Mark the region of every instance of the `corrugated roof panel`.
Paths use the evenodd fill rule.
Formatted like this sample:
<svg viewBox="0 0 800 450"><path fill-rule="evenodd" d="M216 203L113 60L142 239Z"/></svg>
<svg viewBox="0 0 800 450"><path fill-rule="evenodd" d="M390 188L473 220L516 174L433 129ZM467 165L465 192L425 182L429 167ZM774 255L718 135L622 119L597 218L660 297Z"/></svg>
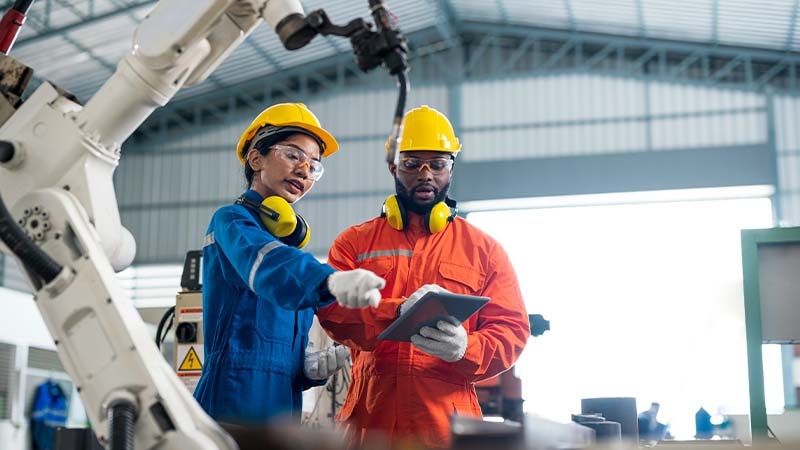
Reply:
<svg viewBox="0 0 800 450"><path fill-rule="evenodd" d="M55 77L61 69L68 66L81 64L91 59L91 56L85 53L76 51L75 46L67 42L61 36L55 36L38 42L34 45L21 45L13 47L9 54L15 59L29 66L34 70L36 75L48 79L55 79Z"/></svg>
<svg viewBox="0 0 800 450"><path fill-rule="evenodd" d="M487 2L484 0L463 0L459 1L451 1L451 3L455 12L461 19L468 20L485 20L500 21L502 18L499 8L493 7L487 8Z"/></svg>
<svg viewBox="0 0 800 450"><path fill-rule="evenodd" d="M601 3L594 0L570 0L569 3L573 14L579 29L590 29L600 31L611 31L615 29L638 30L641 25L634 0L605 0Z"/></svg>
<svg viewBox="0 0 800 450"><path fill-rule="evenodd" d="M68 33L70 37L77 40L83 45L94 50L98 47L102 47L112 45L119 47L123 47L122 43L125 43L124 47L128 49L132 48L133 37L133 33L138 23L134 18L127 14L120 14L112 17L108 19L96 22L90 26L77 28Z"/></svg>
<svg viewBox="0 0 800 450"><path fill-rule="evenodd" d="M436 7L435 2L420 0L406 0L400 1L396 0L392 2L387 2L387 6L392 13L397 16L399 23L399 28L403 33L407 33L433 26L442 19L439 15Z"/></svg>
<svg viewBox="0 0 800 450"><path fill-rule="evenodd" d="M226 60L213 72L212 77L222 80L226 83L236 83L260 77L275 72L276 68L269 58L276 58L270 55L264 56L263 49L259 49L259 43L251 36L248 40L241 44L231 56Z"/></svg>
<svg viewBox="0 0 800 450"><path fill-rule="evenodd" d="M781 48L786 44L790 23L791 13L794 6L793 0L764 0L756 2L727 0L719 3L719 22L718 26L720 42L751 46Z"/></svg>
<svg viewBox="0 0 800 450"><path fill-rule="evenodd" d="M569 16L564 0L541 0L532 5L529 0L502 0L498 2L489 2L478 0L452 1L455 10L460 19L484 22L506 20L510 23L539 25L547 27L568 27L570 23Z"/></svg>
<svg viewBox="0 0 800 450"><path fill-rule="evenodd" d="M559 27L569 24L569 14L564 0L546 0L536 1L535 5L531 5L531 2L526 0L503 0L503 4L511 22L516 22L523 23L527 22L538 23L550 27Z"/></svg>
<svg viewBox="0 0 800 450"><path fill-rule="evenodd" d="M642 4L646 35L650 37L661 37L669 39L676 39L702 41L707 41L712 39L713 8L710 0L642 0Z"/></svg>
<svg viewBox="0 0 800 450"><path fill-rule="evenodd" d="M541 124L547 122L592 120L635 116L644 114L644 97L643 84L638 81L580 74L573 75L470 82L464 84L464 112L462 118L462 125L469 128L480 127ZM524 102L518 101L521 92L536 101ZM639 95L631 95L632 91Z"/></svg>
<svg viewBox="0 0 800 450"><path fill-rule="evenodd" d="M75 80L68 85L59 85L72 93L84 104L88 101L111 75L106 69L100 66L95 61L90 61L86 64L95 68L92 70L88 70L84 73L72 72L66 77Z"/></svg>

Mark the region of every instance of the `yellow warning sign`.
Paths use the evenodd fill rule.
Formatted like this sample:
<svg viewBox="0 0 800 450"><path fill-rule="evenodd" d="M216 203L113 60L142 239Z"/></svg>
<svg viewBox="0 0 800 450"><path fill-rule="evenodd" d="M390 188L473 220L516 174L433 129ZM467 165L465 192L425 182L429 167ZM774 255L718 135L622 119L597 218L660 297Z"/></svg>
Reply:
<svg viewBox="0 0 800 450"><path fill-rule="evenodd" d="M178 371L202 370L202 364L193 346L190 348L179 367Z"/></svg>

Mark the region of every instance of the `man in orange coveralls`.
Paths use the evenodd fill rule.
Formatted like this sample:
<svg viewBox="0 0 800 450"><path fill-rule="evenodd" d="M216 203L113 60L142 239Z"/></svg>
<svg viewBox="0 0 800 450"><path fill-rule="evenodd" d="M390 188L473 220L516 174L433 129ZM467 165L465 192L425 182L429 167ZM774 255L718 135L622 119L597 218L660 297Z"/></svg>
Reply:
<svg viewBox="0 0 800 450"><path fill-rule="evenodd" d="M385 201L382 216L349 228L337 237L330 250L328 263L338 270L367 269L387 280L379 307L360 310L341 308L334 303L317 311L321 325L333 339L352 348L352 380L344 405L337 417L357 446L374 432L380 432L393 443L415 444L433 448L449 448L451 442L450 417L455 414L480 417L481 413L473 383L498 375L512 366L522 351L530 334L529 321L514 269L500 244L455 214L455 202L447 197L456 156L462 148L448 119L437 110L421 105L405 115L397 162L389 164L389 170L395 180L396 192ZM378 340L376 336L429 290L491 297L491 301L463 324L440 321L436 327L423 327L410 343Z"/></svg>

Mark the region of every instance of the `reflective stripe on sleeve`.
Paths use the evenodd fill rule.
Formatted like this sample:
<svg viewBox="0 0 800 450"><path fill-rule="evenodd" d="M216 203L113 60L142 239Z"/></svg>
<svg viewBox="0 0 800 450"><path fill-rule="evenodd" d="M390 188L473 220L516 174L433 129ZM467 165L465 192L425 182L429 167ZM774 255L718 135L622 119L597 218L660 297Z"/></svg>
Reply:
<svg viewBox="0 0 800 450"><path fill-rule="evenodd" d="M256 274L257 270L265 256L271 251L278 247L285 246L282 242L276 240L266 244L260 249L256 258L251 268L248 282L250 289L255 292L254 285L254 281Z"/></svg>
<svg viewBox="0 0 800 450"><path fill-rule="evenodd" d="M212 232L205 236L203 244L203 248L207 247L207 246L212 244L215 243L214 237L214 233Z"/></svg>
<svg viewBox="0 0 800 450"><path fill-rule="evenodd" d="M388 250L383 250L364 253L357 256L356 261L357 263L361 263L365 260L383 256L404 256L409 257L413 256L413 251L408 249L392 249Z"/></svg>

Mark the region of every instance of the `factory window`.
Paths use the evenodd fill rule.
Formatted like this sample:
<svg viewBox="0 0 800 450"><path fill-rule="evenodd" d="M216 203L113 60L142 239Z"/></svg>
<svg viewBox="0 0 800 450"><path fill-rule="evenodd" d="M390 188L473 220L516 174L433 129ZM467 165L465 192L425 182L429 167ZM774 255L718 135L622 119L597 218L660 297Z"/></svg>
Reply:
<svg viewBox="0 0 800 450"><path fill-rule="evenodd" d="M508 252L517 271L529 314L542 314L550 323L550 330L530 340L514 371L522 381L525 411L563 422L580 411L582 397L636 397L638 411L646 410L652 401L661 403L660 421L669 422L674 438L691 438L694 434L694 416L701 406L713 414L749 414L749 404L740 241L740 229L772 227L772 205L768 197L695 199L684 191L685 200L673 201L663 195L656 201L610 199L601 195L559 206L469 213L467 219L499 240ZM780 346L764 346L767 407L770 413L780 412L784 406Z"/></svg>

